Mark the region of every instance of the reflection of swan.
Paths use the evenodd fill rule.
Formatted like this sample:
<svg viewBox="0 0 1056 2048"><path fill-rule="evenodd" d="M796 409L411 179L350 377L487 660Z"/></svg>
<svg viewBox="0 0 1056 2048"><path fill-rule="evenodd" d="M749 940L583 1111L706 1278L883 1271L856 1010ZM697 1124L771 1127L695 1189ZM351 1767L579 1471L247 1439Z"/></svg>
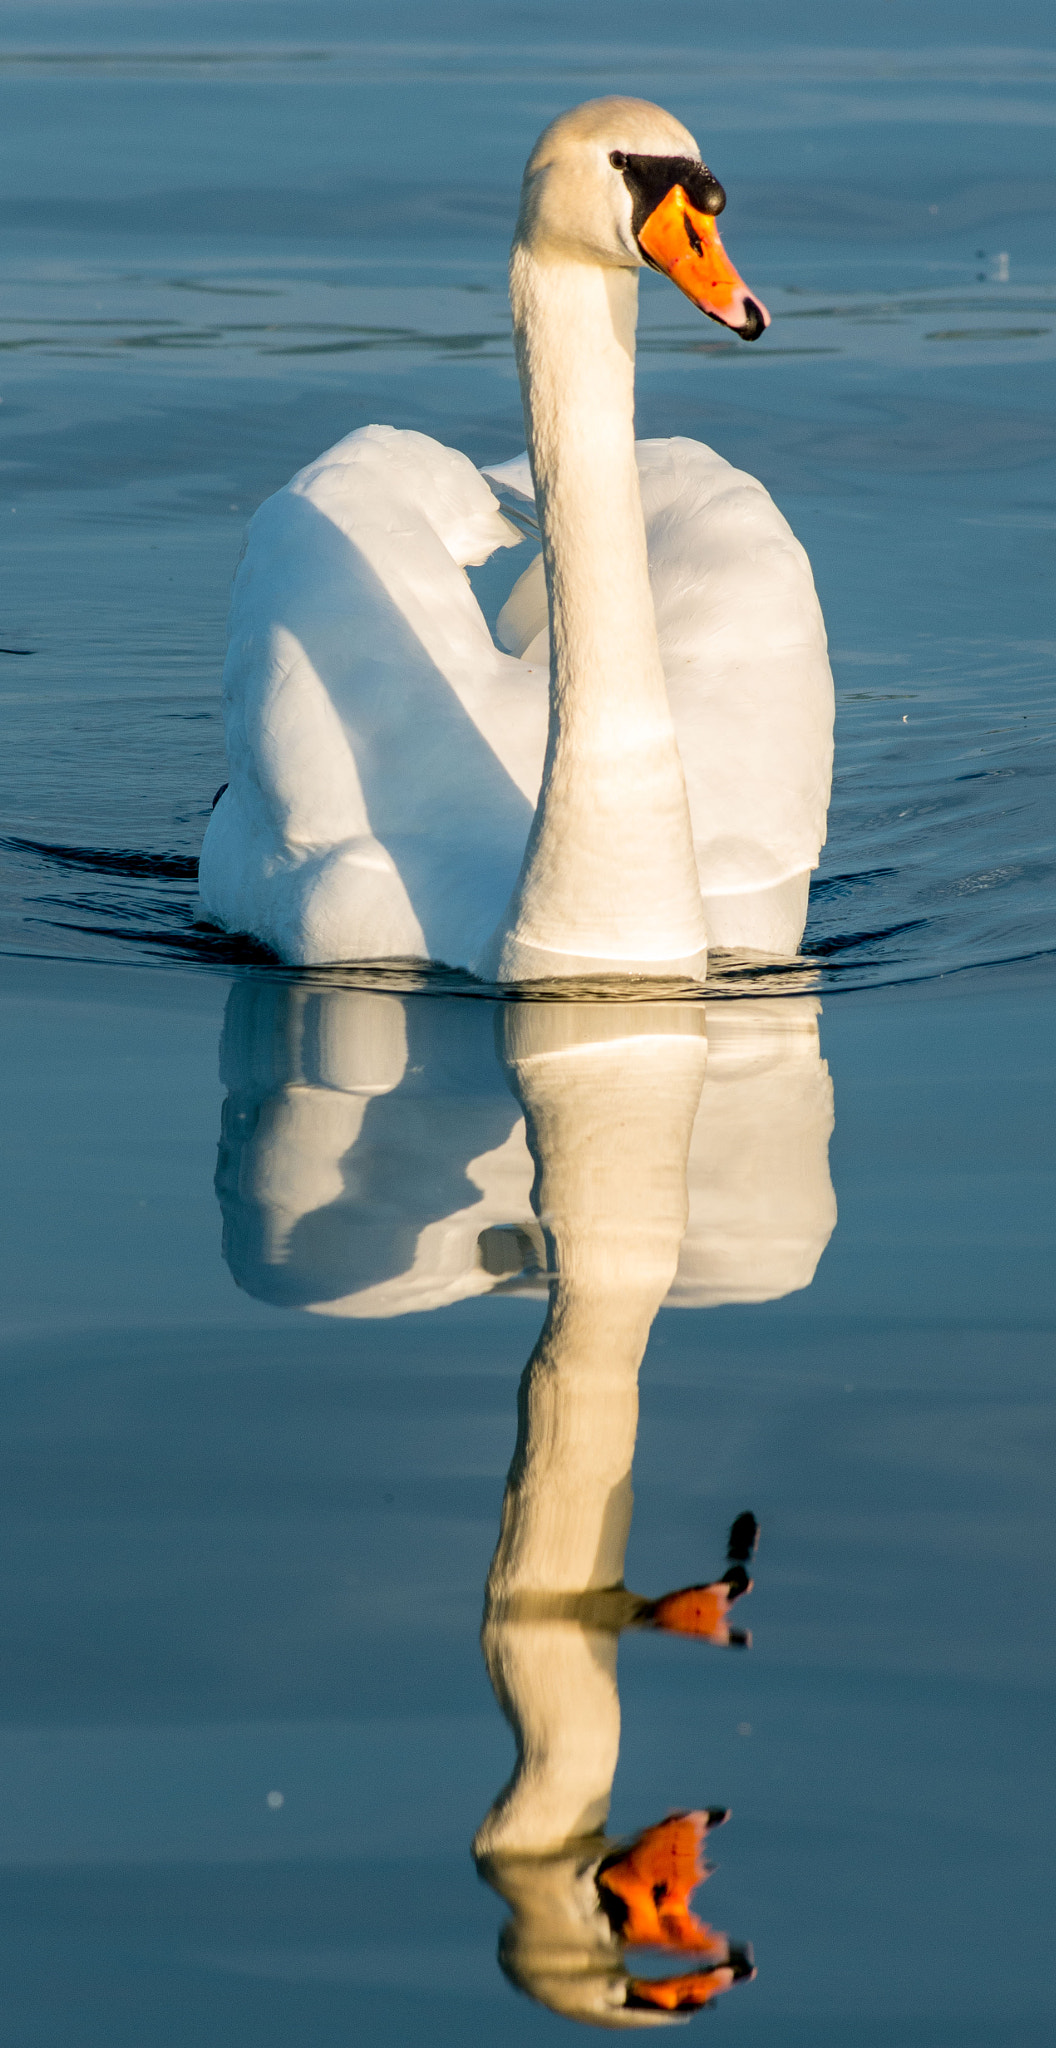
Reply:
<svg viewBox="0 0 1056 2048"><path fill-rule="evenodd" d="M782 1001L744 1001L707 1005L708 1066L689 1158L689 1219L668 1304L691 1307L774 1299L809 1285L837 1218L827 1156L833 1121L831 1080L820 1054L816 1003L808 997Z"/></svg>
<svg viewBox="0 0 1056 2048"><path fill-rule="evenodd" d="M671 1286L687 1217L686 1160L706 1066L702 1011L686 1006L538 1004L506 1011L507 1051L536 1169L534 1203L545 1230L552 1279L546 1321L522 1382L517 1445L506 1488L500 1537L488 1580L483 1641L492 1683L518 1738L516 1774L479 1829L474 1850L484 1872L514 1908L501 1948L505 1968L520 1986L564 2015L616 2025L655 2023L705 2003L751 1966L689 1912L688 1892L703 1874L698 1852L709 1815L675 1818L621 1853L603 1835L619 1744L616 1650L620 1627L639 1621L724 1637L728 1601L747 1581L737 1566L725 1580L653 1604L637 1600L622 1587L638 1404L637 1374L655 1312ZM628 1974L623 1948L647 1943L693 1966L661 1980Z"/></svg>
<svg viewBox="0 0 1056 2048"><path fill-rule="evenodd" d="M236 585L224 689L231 782L215 811L203 847L199 885L206 914L231 929L255 933L294 963L394 957L440 960L509 982L604 971L699 975L707 943L780 955L794 954L804 927L808 877L823 838L831 759L832 691L821 619L806 557L762 487L695 442L633 442L633 372L638 270L646 263L669 274L699 307L751 340L767 320L724 256L714 220L725 199L685 128L645 101L608 98L563 115L540 139L527 168L511 266L511 297L531 459L490 473L522 519L537 504L544 554L519 581L499 622L506 653L496 648L462 570L518 537L468 459L419 435L374 426L348 436L257 513ZM544 567L553 634L549 700Z"/></svg>
<svg viewBox="0 0 1056 2048"><path fill-rule="evenodd" d="M812 1000L724 1004L543 1002L502 1006L294 985L262 978L234 984L228 1003L221 1062L228 1088L216 1185L225 1212L225 1251L236 1279L267 1299L343 1315L398 1314L488 1289L548 1288L547 1319L522 1383L519 1431L488 1588L482 1643L495 1689L518 1739L518 1766L475 1838L479 1867L513 1910L499 1948L504 1968L518 1985L563 2015L611 2025L660 2024L705 2004L751 1970L750 1957L697 1920L689 1905L713 1811L673 1816L622 1846L603 1835L619 1744L616 1650L623 1627L658 1627L721 1643L734 1640L727 1609L746 1585L755 1524L745 1515L733 1526L728 1571L712 1582L646 1601L623 1587L640 1362L659 1304L762 1300L808 1284L835 1218L826 1158L832 1099ZM631 1974L626 1951L645 1945L664 1956L669 1974Z"/></svg>
<svg viewBox="0 0 1056 2048"><path fill-rule="evenodd" d="M224 1252L236 1280L250 1292L274 1303L341 1315L380 1316L432 1308L491 1288L496 1280L478 1250L478 1238L491 1226L530 1217L531 1170L520 1124L497 1062L490 1006L429 1000L413 1003L373 993L305 988L261 979L232 985L221 1047L221 1074L227 1085L216 1185L225 1220Z"/></svg>
<svg viewBox="0 0 1056 2048"><path fill-rule="evenodd" d="M309 987L261 978L233 984L225 1020L220 1068L227 1086L217 1187L225 1218L225 1255L240 1286L269 1301L338 1316L398 1315L491 1291L545 1291L546 1253L531 1203L533 1165L495 1046L491 1005ZM708 1004L707 1061L688 1157L689 1217L667 1301L684 1307L769 1299L809 1284L836 1217L826 1151L832 1122L831 1085L820 1051L813 999ZM699 1020L705 1012L694 1004L676 1012Z"/></svg>

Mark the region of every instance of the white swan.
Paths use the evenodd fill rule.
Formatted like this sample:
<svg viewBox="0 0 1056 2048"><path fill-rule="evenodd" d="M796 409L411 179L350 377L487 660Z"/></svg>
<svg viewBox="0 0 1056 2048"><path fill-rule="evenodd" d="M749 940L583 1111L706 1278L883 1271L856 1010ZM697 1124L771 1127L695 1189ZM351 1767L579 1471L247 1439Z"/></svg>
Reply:
<svg viewBox="0 0 1056 2048"><path fill-rule="evenodd" d="M545 131L528 162L511 260L511 301L530 455L488 473L511 508L538 512L543 553L520 579L498 623L509 652L495 645L463 569L520 538L484 477L463 456L416 433L372 426L347 436L256 513L236 580L223 693L231 780L207 829L199 870L202 911L221 926L260 937L290 964L393 959L440 962L508 983L599 973L701 976L708 945L788 957L803 935L809 877L823 842L831 767L832 689L822 620L806 556L762 486L693 440L634 443L633 386L638 270L646 263L667 273L701 309L753 340L769 319L725 258L714 221L725 199L686 128L649 102L608 97L564 114Z"/></svg>

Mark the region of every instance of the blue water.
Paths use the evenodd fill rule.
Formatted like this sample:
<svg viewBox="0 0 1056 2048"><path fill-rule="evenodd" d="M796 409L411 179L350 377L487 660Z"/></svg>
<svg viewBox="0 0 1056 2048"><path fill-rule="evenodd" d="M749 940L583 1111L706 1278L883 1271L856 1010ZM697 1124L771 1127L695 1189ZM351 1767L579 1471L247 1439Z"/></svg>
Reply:
<svg viewBox="0 0 1056 2048"><path fill-rule="evenodd" d="M568 1032L561 1016L374 976L285 974L196 923L193 863L224 762L217 696L228 586L248 513L304 460L371 418L423 428L485 462L522 447L503 270L521 163L545 119L593 92L635 90L684 117L728 190L727 244L776 317L763 343L745 351L646 278L638 375L641 432L695 434L763 478L809 550L829 627L839 713L832 821L799 966L775 975L714 963L706 1001L654 1019L654 1091L687 1034L708 1056L689 1146L687 1234L643 1361L626 1584L649 1597L720 1574L732 1517L750 1508L762 1524L745 1653L629 1627L619 1645L620 1748L604 1839L615 1852L674 1810L729 1806L698 1910L758 1963L699 2023L743 2042L1028 2048L1052 2038L1053 1056L1056 50L1048 8L886 0L871 9L758 1L744 22L623 4L393 6L82 5L0 13L0 648L3 721L0 893L4 1430L0 1436L0 1922L5 2040L22 2045L528 2041L573 2024L500 1968L542 1897L543 1865L524 1863L519 1907L470 1850L514 1763L514 1742L480 1650L480 1618L518 1426L518 1387L557 1281L532 1175L556 1161L517 1055L518 1031ZM571 1224L634 1256L664 1135L643 1083L639 1182L606 1154ZM576 1005L588 1070L613 1021ZM561 1109L573 1136L595 1129L571 1082Z"/></svg>

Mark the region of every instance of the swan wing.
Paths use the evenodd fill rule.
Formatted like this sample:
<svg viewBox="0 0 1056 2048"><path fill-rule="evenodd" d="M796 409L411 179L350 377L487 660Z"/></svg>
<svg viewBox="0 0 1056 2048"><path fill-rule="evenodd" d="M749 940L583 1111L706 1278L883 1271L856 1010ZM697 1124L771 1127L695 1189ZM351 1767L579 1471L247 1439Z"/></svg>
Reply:
<svg viewBox="0 0 1056 2048"><path fill-rule="evenodd" d="M659 642L686 780L702 891L705 898L767 890L815 866L824 840L831 779L834 697L824 624L807 555L763 486L700 442L678 438L636 444ZM537 667L549 659L543 556L538 553L519 579L498 619L502 645ZM511 510L531 503L527 456L486 472Z"/></svg>
<svg viewBox="0 0 1056 2048"><path fill-rule="evenodd" d="M368 426L335 445L260 508L251 524L234 585L224 682L224 710L231 780L207 831L199 875L203 908L228 929L253 931L289 962L406 957L468 965L498 922L516 878L540 782L546 727L546 675L496 648L463 569L522 536L501 514L491 489L467 458L418 433Z"/></svg>
<svg viewBox="0 0 1056 2048"><path fill-rule="evenodd" d="M678 438L639 442L637 450L659 640L687 783L701 883L705 898L770 887L816 864L825 835L832 766L833 689L824 624L807 556L763 486L699 442Z"/></svg>

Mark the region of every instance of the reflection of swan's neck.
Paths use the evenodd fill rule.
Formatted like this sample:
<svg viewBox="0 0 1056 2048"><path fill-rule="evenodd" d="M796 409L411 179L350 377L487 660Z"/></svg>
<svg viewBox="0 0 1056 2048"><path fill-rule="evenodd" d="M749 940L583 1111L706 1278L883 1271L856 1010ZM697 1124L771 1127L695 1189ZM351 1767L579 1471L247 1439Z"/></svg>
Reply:
<svg viewBox="0 0 1056 2048"><path fill-rule="evenodd" d="M578 959L692 971L700 965L706 942L687 798L659 654L634 445L634 336L637 302L636 272L580 262L518 242L511 263L511 295L530 455L540 513L550 611L552 659L549 734L541 797L505 932L504 971L523 976L558 971L548 954L564 954L569 973Z"/></svg>
<svg viewBox="0 0 1056 2048"><path fill-rule="evenodd" d="M707 1054L698 1011L684 1011L685 1031L660 1035L626 1030L627 1011L611 1012L613 1038L580 1045L566 1041L586 1012L532 1004L509 1012L508 1045L537 1172L533 1201L545 1230L552 1280L547 1319L522 1383L518 1445L507 1488L502 1533L488 1586L492 1601L526 1590L581 1591L619 1583L631 1508L630 1471L637 1424L637 1374L653 1318L671 1283L686 1219L686 1157ZM566 1042L546 1043L555 1026Z"/></svg>
<svg viewBox="0 0 1056 2048"><path fill-rule="evenodd" d="M637 1374L654 1314L672 1282L686 1216L686 1156L707 1055L700 1011L667 1012L682 1028L650 1034L648 1010L532 1004L508 1012L507 1043L515 1085L523 1103L536 1170L534 1203L546 1234L554 1278L546 1323L522 1381L517 1446L507 1484L499 1542L488 1580L484 1643L493 1681L515 1725L521 1759L514 1779L477 1836L477 1852L539 1851L602 1825L620 1738L614 1638L589 1631L589 1602L577 1620L575 1596L621 1584L632 1502L631 1471L637 1420ZM593 1028L595 1042L574 1042Z"/></svg>

